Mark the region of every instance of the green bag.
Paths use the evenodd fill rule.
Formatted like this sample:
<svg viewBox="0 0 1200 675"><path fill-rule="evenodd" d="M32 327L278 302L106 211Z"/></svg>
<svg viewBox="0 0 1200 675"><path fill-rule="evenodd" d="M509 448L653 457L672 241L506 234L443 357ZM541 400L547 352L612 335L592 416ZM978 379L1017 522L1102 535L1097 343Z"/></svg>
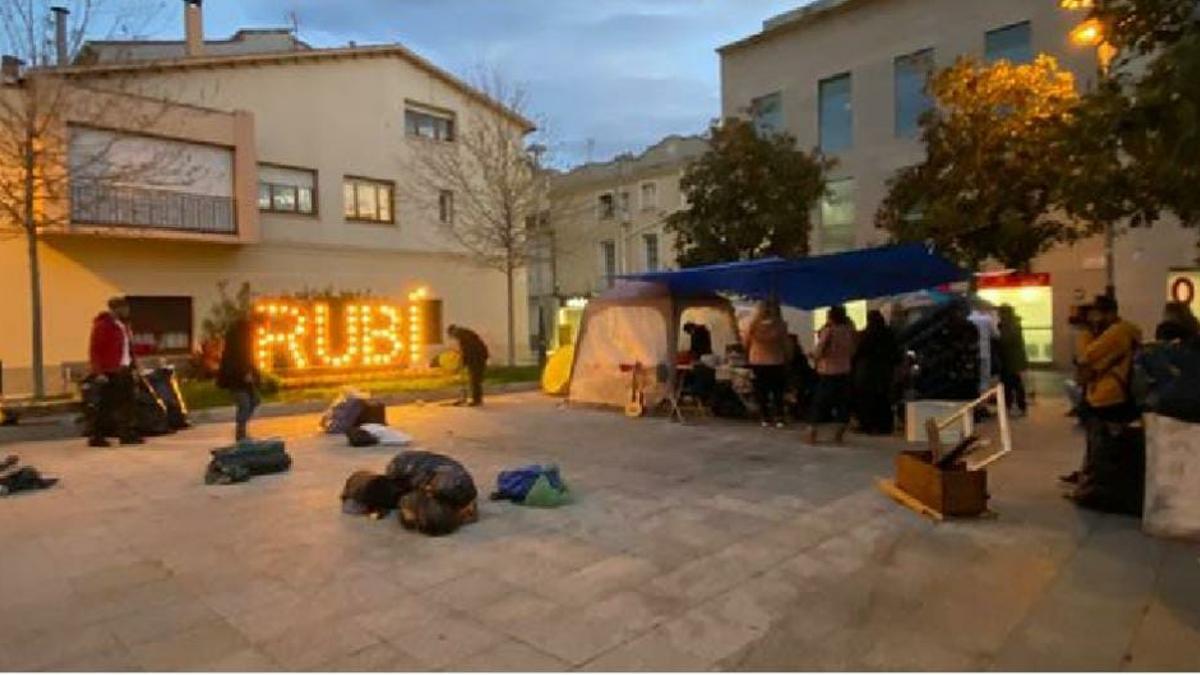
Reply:
<svg viewBox="0 0 1200 675"><path fill-rule="evenodd" d="M561 489L555 489L544 474L537 478L526 495L522 505L540 508L555 508L572 502L569 490L564 482Z"/></svg>

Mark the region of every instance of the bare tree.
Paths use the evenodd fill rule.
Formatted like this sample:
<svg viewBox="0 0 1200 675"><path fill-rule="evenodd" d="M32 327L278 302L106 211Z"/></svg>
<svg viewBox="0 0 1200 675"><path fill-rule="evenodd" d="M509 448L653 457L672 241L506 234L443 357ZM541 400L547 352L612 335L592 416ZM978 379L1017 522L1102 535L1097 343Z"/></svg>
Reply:
<svg viewBox="0 0 1200 675"><path fill-rule="evenodd" d="M416 143L406 171L415 202L431 204L429 211L437 214L441 231L483 266L503 273L506 279L507 321L507 364L515 364L515 276L545 252L545 225L549 208L549 174L541 168L540 147L527 144L531 125L524 122L527 100L525 92L495 71L482 68L472 84L495 105L474 105L459 121L451 142Z"/></svg>
<svg viewBox="0 0 1200 675"><path fill-rule="evenodd" d="M176 183L190 181L179 157L143 155L135 161L116 161L113 153L122 140L121 134L97 135L88 147L71 146L71 126L81 124L99 129L149 129L172 108L162 96L151 96L128 80L115 77L92 81L80 69L67 67L94 29L97 16L112 24L106 35L129 32L132 21L148 20L148 6L103 4L103 0L68 0L51 9L49 0L0 0L0 49L5 61L0 91L0 235L23 237L27 244L31 313L31 354L34 396L41 399L46 393L44 375L42 285L39 250L39 236L46 231L67 226L71 219L71 176L121 183L155 172L161 182ZM57 18L66 22L60 9L68 9L72 26L56 36Z"/></svg>

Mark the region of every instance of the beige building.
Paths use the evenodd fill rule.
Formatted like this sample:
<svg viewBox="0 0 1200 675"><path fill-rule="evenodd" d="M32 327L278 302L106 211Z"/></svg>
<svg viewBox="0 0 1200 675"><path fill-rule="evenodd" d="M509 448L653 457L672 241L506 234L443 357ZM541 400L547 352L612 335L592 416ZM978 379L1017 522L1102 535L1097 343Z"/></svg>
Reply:
<svg viewBox="0 0 1200 675"><path fill-rule="evenodd" d="M504 275L480 267L439 231L439 219L454 218L453 194L418 195L403 177L415 151L452 147L460 131L482 116L500 116L521 133L532 130L530 122L499 106L451 75L399 45L314 49L279 31L242 31L228 41L203 42L198 2L188 4L188 41L145 43L91 43L82 50L80 63L54 72L91 88L134 90L173 102L150 128L117 119L98 124L94 114L64 120L70 145L70 197L46 207L69 213L61 225L43 233L41 245L46 381L50 391L63 386L62 365L86 361L91 320L113 294L133 298L135 343L146 353L177 357L197 348L202 321L216 298L218 282L249 283L257 296L272 297L318 290L369 292L373 297L402 304L419 288L439 302L440 326L455 322L476 328L499 360L507 349ZM8 296L0 308L0 349L6 395L29 390L31 376L29 287L24 238L0 236L0 263ZM100 146L106 149L105 168L131 166L150 157L171 157L174 179L149 170L117 180L81 157ZM525 312L518 312L517 336L528 335ZM524 275L517 280L517 302L526 295ZM517 351L522 359L530 353L522 338ZM405 347L414 360L425 355Z"/></svg>
<svg viewBox="0 0 1200 675"><path fill-rule="evenodd" d="M550 330L551 320L561 326L566 319L559 310L569 303L577 308L584 299L610 288L619 275L676 268L674 237L664 228L667 217L687 204L680 190L680 179L688 163L707 151L707 142L699 136L669 136L638 154L625 154L607 162L588 163L552 177L551 198L552 254L529 272L531 326L535 332L539 314L554 346L568 336Z"/></svg>
<svg viewBox="0 0 1200 675"><path fill-rule="evenodd" d="M838 161L813 239L814 250L827 252L884 243L887 236L873 226L874 215L885 194L885 182L896 170L921 161L923 152L917 137L917 119L929 104L922 90L929 69L949 65L960 55L1022 62L1047 52L1075 73L1080 87L1092 86L1098 73L1095 51L1073 45L1067 36L1082 17L1051 0L821 0L766 21L759 33L718 49L721 63L722 115L752 118L760 128L785 130L797 137L800 147L819 147ZM1106 268L1102 241L1093 240L1046 254L1033 265L1034 276L990 278L982 283L985 296L1014 304L1023 316L1032 360L1043 363L1069 364L1072 352L1067 319L1071 307L1105 290ZM1166 296L1168 270L1195 267L1196 237L1168 218L1151 229L1131 232L1119 239L1115 252L1117 290L1127 316L1151 332Z"/></svg>

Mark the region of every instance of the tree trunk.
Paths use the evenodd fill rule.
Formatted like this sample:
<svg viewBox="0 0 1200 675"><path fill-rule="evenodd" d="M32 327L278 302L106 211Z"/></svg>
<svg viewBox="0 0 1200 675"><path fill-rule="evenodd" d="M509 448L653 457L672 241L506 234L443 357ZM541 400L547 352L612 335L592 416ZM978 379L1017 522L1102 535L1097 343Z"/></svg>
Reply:
<svg viewBox="0 0 1200 675"><path fill-rule="evenodd" d="M507 325L507 365L511 367L515 365L515 356L516 352L515 339L515 319L514 276L515 270L512 264L508 264L505 271L506 275Z"/></svg>
<svg viewBox="0 0 1200 675"><path fill-rule="evenodd" d="M33 376L33 392L35 399L45 398L42 317L42 306L39 257L34 205L35 192L34 159L34 144L32 134L27 132L24 149L24 188L23 192L24 206L24 225L27 241L31 314L31 356Z"/></svg>

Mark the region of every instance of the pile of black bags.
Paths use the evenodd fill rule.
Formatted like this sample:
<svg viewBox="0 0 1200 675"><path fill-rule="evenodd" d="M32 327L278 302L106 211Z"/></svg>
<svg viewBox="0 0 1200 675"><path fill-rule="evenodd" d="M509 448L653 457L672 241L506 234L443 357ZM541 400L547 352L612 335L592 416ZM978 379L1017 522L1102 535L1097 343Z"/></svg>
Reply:
<svg viewBox="0 0 1200 675"><path fill-rule="evenodd" d="M390 460L384 475L363 471L356 472L348 478L341 496L344 512L382 517L398 509L400 523L406 528L432 536L450 534L460 526L477 520L477 489L469 472L456 460L440 454L422 451L405 451Z"/></svg>
<svg viewBox="0 0 1200 675"><path fill-rule="evenodd" d="M180 390L174 369L170 367L161 367L143 374L134 374L134 431L141 436L161 436L189 427L188 412ZM96 382L95 375L90 375L81 382L81 394L83 409L82 435L86 437L97 435L109 437L117 435L115 421L110 417L101 417L101 401L107 385ZM93 434L99 424L99 433Z"/></svg>

